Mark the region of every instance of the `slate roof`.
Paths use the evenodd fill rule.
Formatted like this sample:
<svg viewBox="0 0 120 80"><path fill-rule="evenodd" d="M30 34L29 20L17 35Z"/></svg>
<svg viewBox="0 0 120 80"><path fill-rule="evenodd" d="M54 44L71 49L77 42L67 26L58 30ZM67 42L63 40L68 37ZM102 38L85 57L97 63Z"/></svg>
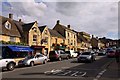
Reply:
<svg viewBox="0 0 120 80"><path fill-rule="evenodd" d="M0 33L0 34L4 35L17 37L21 37L20 33L16 24L15 25L15 20L12 20L8 18L1 16L0 15L0 20L2 25L0 25L0 30L2 30ZM11 24L11 29L7 29L5 28L5 24L8 20Z"/></svg>
<svg viewBox="0 0 120 80"><path fill-rule="evenodd" d="M74 31L66 26L60 24L56 24L54 28L52 29L55 30L63 36L66 37L65 32L66 29L74 32Z"/></svg>
<svg viewBox="0 0 120 80"><path fill-rule="evenodd" d="M35 23L36 22L31 22L33 23L29 23L22 25L23 27L22 26L23 30L23 31L27 31L28 32L32 27Z"/></svg>
<svg viewBox="0 0 120 80"><path fill-rule="evenodd" d="M40 26L38 27L41 32L43 32L46 26L47 28L47 25L46 25L42 26Z"/></svg>
<svg viewBox="0 0 120 80"><path fill-rule="evenodd" d="M80 34L76 36L78 37L77 38L79 42L83 42L81 41L85 42L88 42L87 39Z"/></svg>
<svg viewBox="0 0 120 80"><path fill-rule="evenodd" d="M49 31L51 36L61 38L65 39L65 37L64 37L55 30L48 28Z"/></svg>

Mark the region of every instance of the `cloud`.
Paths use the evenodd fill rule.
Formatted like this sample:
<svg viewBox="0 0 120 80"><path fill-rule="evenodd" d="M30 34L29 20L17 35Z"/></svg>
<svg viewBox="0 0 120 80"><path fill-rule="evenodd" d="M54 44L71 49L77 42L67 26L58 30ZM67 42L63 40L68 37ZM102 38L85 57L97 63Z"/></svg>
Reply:
<svg viewBox="0 0 120 80"><path fill-rule="evenodd" d="M109 35L113 34L117 36L118 28L118 3L116 2L45 2L37 0L31 0L31 2L18 2L20 3L14 2L8 2L8 3L4 5L8 7L2 7L4 8L3 13L6 13L3 15L8 15L8 12L12 12L15 14L16 18L21 18L26 22L31 22L37 20L39 23L39 25L48 25L49 28L53 28L56 23L57 20L59 19L61 22L61 24L66 25L70 24L72 28L73 29L77 31L85 31L91 34L95 35L99 37L107 36L108 37L113 38L113 37ZM26 0L28 1L30 0ZM12 8L9 8L10 7Z"/></svg>

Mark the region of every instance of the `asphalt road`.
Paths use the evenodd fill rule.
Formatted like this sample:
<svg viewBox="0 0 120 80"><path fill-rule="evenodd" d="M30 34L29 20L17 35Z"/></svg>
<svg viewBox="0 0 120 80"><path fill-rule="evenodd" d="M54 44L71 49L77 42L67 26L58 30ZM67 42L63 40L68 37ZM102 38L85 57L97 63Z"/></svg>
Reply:
<svg viewBox="0 0 120 80"><path fill-rule="evenodd" d="M60 61L48 62L47 64L37 65L33 67L27 67L17 68L13 71L7 71L3 72L2 77L3 80L28 80L26 79L33 80L38 80L36 79L41 80L100 80L107 76L107 79L110 80L116 80L118 79L117 75L115 78L111 78L109 74L107 73L113 72L109 70L111 69L108 69L108 67L114 59L110 58L103 57L99 56L97 56L97 60L95 62L91 63L79 63L75 60L77 59L72 59Z"/></svg>

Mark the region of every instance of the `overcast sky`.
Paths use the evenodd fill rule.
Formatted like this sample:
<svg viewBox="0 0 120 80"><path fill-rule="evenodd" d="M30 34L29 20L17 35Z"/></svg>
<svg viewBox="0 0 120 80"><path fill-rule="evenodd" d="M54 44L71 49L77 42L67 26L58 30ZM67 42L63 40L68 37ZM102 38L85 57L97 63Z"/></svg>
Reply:
<svg viewBox="0 0 120 80"><path fill-rule="evenodd" d="M98 2L99 1L93 1L92 3L92 0L83 2L73 1L70 2L65 0L61 2L56 1L50 2L49 0L45 1L41 0L25 0L25 2L22 2L19 0L21 2L16 2L13 0L12 1L12 2L9 0L4 0L4 2L2 4L2 15L6 17L8 17L8 16L9 13L13 13L14 17L14 19L18 20L20 17L22 20L22 21L27 23L32 22L37 20L39 24L39 26L43 25L47 25L49 28L53 28L56 23L57 20L60 20L60 23L64 25L66 25L70 24L72 29L76 30L77 31L84 31L92 35L92 34L98 37L105 37L114 39L118 38L118 2L114 0L107 0L102 1L102 0Z"/></svg>

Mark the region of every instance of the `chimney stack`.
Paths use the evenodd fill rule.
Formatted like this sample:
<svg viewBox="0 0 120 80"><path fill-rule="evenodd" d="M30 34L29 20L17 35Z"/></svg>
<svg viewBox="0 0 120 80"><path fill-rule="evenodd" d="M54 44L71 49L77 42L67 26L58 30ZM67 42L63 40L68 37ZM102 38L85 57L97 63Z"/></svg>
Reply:
<svg viewBox="0 0 120 80"><path fill-rule="evenodd" d="M66 26L70 29L70 25Z"/></svg>
<svg viewBox="0 0 120 80"><path fill-rule="evenodd" d="M92 38L94 38L94 35L92 35Z"/></svg>
<svg viewBox="0 0 120 80"><path fill-rule="evenodd" d="M22 22L21 18L20 20L19 18L19 22Z"/></svg>
<svg viewBox="0 0 120 80"><path fill-rule="evenodd" d="M60 20L57 20L57 24L61 23L60 22Z"/></svg>
<svg viewBox="0 0 120 80"><path fill-rule="evenodd" d="M9 16L10 19L13 19L13 14L10 13Z"/></svg>

